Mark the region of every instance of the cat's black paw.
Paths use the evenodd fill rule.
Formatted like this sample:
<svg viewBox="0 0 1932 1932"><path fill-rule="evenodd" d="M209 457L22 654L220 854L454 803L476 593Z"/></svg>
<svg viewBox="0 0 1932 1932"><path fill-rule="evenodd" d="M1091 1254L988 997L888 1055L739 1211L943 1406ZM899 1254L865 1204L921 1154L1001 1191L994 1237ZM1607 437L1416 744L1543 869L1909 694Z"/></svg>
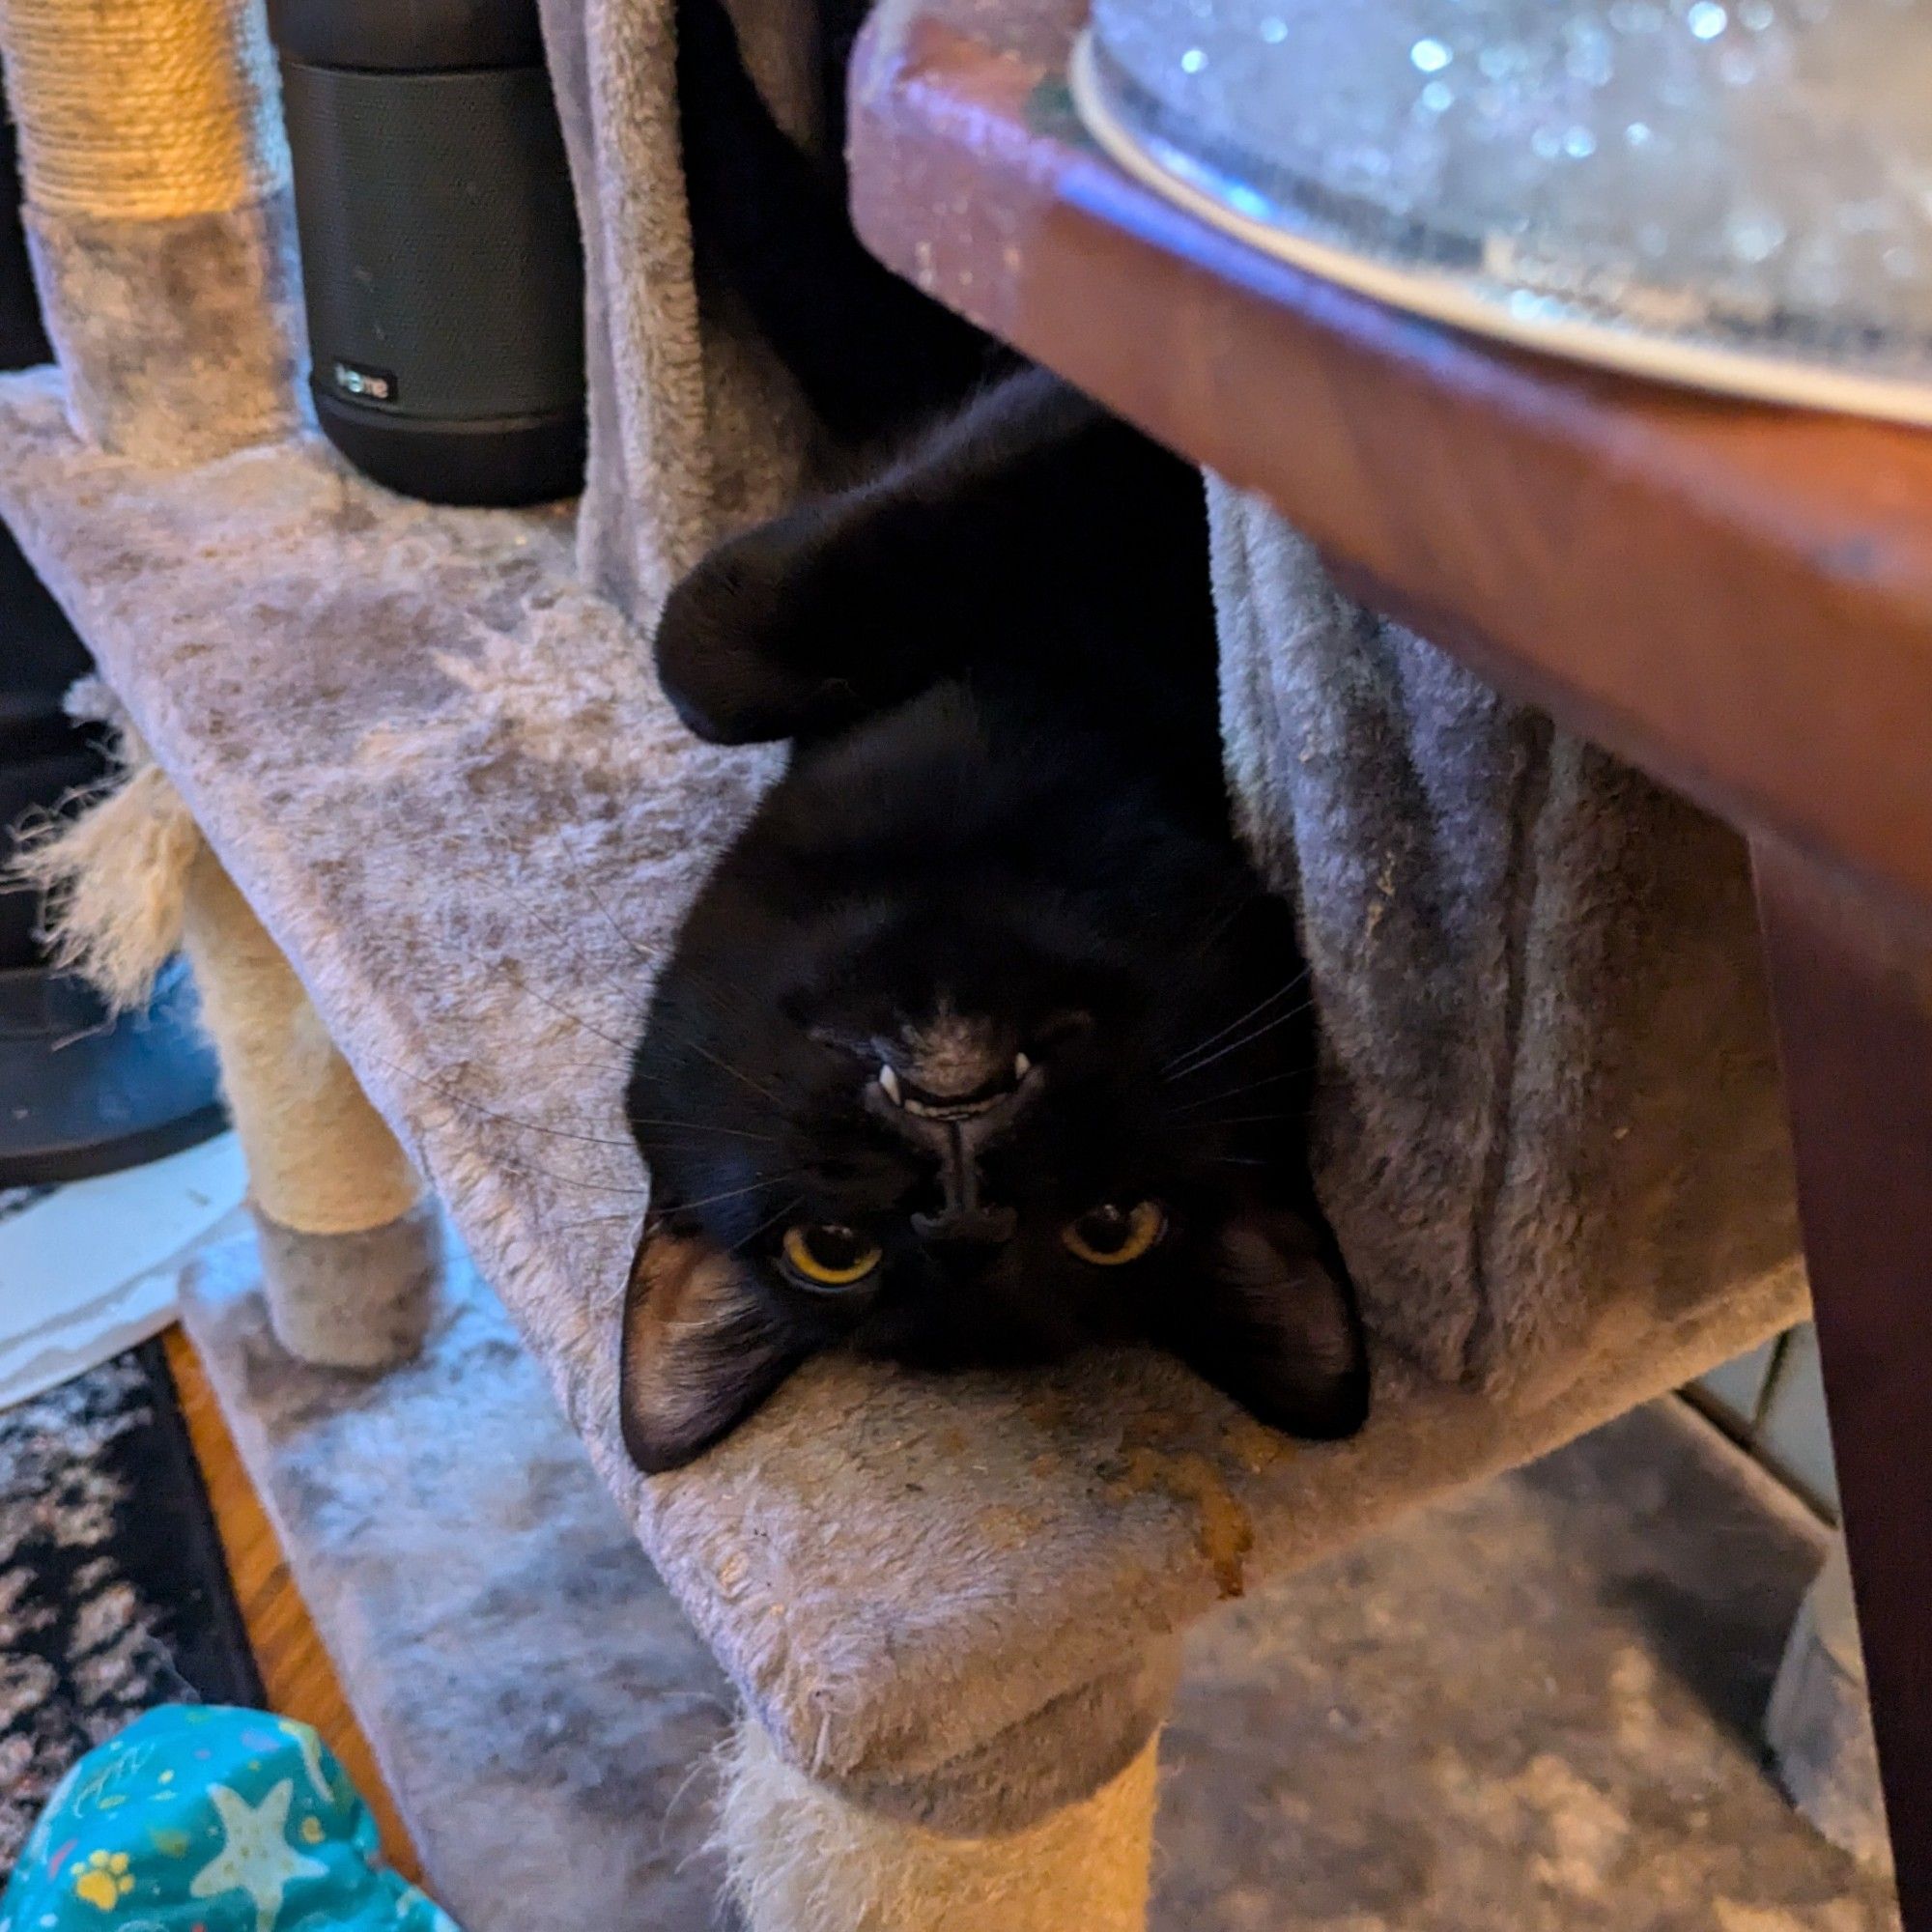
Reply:
<svg viewBox="0 0 1932 1932"><path fill-rule="evenodd" d="M811 518L798 514L750 530L716 547L669 593L653 645L658 674L667 696L689 729L714 743L742 744L806 736L833 728L852 707L852 686L830 672L838 652L840 605Z"/></svg>

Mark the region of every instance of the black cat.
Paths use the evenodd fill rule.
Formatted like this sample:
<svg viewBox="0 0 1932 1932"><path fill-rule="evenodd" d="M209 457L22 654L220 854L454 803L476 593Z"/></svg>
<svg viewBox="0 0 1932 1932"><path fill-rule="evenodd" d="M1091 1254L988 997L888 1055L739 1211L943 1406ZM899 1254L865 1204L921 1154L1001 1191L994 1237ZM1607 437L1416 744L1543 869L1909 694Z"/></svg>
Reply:
<svg viewBox="0 0 1932 1932"><path fill-rule="evenodd" d="M675 1466L728 1431L810 1353L838 1345L928 1368L1051 1359L1091 1342L1142 1339L1167 1347L1266 1421L1304 1436L1345 1435L1364 1419L1368 1386L1361 1334L1338 1259L1308 1187L1301 1139L1315 1042L1291 912L1264 892L1232 834L1219 756L1213 631L1198 475L1042 371L1012 367L915 296L903 383L869 385L798 320L774 336L829 422L867 440L950 398L955 412L868 482L721 545L671 595L656 641L665 687L693 729L717 740L796 739L788 770L705 885L660 978L629 1091L629 1117L654 1183L627 1306L623 1376L625 1439L646 1471ZM705 233L707 167L690 123L736 86L731 115L756 111L716 0L685 0L685 65L711 35L713 69L682 74L695 217ZM855 250L835 194L767 123L792 161L791 249L832 224ZM845 313L898 302L848 261ZM744 249L712 228L712 272Z"/></svg>

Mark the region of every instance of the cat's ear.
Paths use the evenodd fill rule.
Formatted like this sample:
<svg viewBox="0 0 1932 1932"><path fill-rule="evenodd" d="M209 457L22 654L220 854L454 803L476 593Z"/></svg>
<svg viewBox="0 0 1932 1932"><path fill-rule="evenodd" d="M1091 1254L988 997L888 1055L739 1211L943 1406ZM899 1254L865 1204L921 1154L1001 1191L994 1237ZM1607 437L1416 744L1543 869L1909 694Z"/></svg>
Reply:
<svg viewBox="0 0 1932 1932"><path fill-rule="evenodd" d="M1328 1440L1353 1435L1369 1410L1369 1375L1364 1338L1351 1293L1325 1244L1302 1218L1283 1210L1252 1210L1228 1224L1206 1249L1204 1274L1194 1293L1177 1297L1164 1340L1187 1364L1264 1422L1295 1436Z"/></svg>
<svg viewBox="0 0 1932 1932"><path fill-rule="evenodd" d="M655 1221L644 1229L632 1265L625 1309L620 1382L622 1435L633 1461L647 1474L661 1473L691 1461L756 1409L801 1361L803 1352L785 1336L737 1261L701 1236L679 1234Z"/></svg>

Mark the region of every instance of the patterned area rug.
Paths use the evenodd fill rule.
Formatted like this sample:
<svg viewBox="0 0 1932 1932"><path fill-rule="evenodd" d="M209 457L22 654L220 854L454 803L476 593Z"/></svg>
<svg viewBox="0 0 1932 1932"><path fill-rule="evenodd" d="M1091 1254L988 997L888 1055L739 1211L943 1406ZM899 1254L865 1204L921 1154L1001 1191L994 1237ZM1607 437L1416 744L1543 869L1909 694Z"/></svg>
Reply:
<svg viewBox="0 0 1932 1932"><path fill-rule="evenodd" d="M0 1880L4 1878L51 1789L72 1761L152 1705L179 1700L260 1705L263 1693L158 1339L0 1414Z"/></svg>

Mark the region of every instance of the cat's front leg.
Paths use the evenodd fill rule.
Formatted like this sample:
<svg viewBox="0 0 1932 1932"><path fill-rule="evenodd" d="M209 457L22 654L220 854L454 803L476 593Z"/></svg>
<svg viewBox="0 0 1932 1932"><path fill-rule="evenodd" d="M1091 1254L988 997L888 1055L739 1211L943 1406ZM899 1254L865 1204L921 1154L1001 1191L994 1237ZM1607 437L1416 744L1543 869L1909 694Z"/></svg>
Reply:
<svg viewBox="0 0 1932 1932"><path fill-rule="evenodd" d="M859 525L838 498L798 510L719 544L671 590L659 622L653 649L662 685L682 719L697 735L719 743L748 743L821 735L922 688L930 672L919 663L919 639L900 637L895 568L877 550L891 538L875 509Z"/></svg>
<svg viewBox="0 0 1932 1932"><path fill-rule="evenodd" d="M1199 481L1190 469L1043 370L1025 370L979 393L876 478L721 543L671 592L656 637L658 673L679 713L699 736L734 743L825 734L974 665L1020 662L1037 676L1046 656L1065 659L1067 675L1119 674L1122 639L1135 639L1134 657L1183 649L1208 611Z"/></svg>

